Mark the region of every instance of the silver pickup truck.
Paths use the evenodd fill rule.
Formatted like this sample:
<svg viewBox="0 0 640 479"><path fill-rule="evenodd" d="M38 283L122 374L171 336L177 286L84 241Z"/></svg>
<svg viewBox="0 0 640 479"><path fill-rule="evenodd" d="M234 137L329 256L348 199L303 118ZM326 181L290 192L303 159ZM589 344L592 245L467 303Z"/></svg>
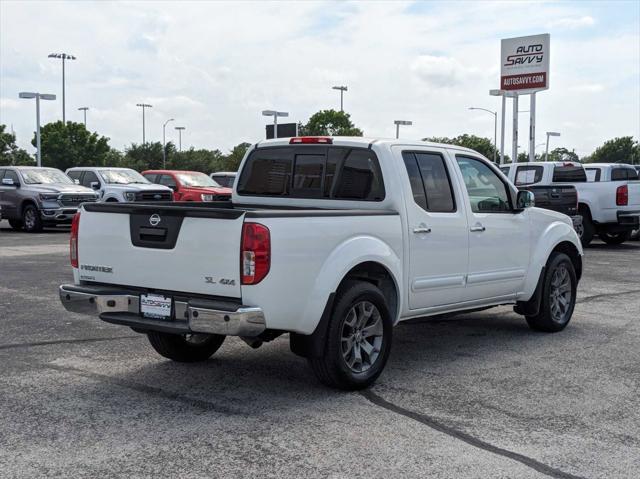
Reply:
<svg viewBox="0 0 640 479"><path fill-rule="evenodd" d="M8 166L0 168L0 207L3 219L7 219L14 230L23 229L28 232L40 232L44 226L60 224L70 224L81 203L98 201L98 195L90 189L76 184L61 171L53 168Z"/></svg>

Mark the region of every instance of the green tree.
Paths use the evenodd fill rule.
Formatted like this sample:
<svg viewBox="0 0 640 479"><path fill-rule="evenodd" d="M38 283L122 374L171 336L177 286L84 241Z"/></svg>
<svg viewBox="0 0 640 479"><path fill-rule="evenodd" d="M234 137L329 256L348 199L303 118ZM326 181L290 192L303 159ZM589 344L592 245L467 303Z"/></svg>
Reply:
<svg viewBox="0 0 640 479"><path fill-rule="evenodd" d="M25 150L18 147L16 143L16 139L15 134L6 132L6 125L0 123L0 166L11 165L33 165L36 163L34 158Z"/></svg>
<svg viewBox="0 0 640 479"><path fill-rule="evenodd" d="M61 120L42 126L41 131L42 165L57 168L63 170L76 166L105 166L105 160L111 149L108 143L109 138L88 131L82 123L69 122L65 125ZM35 134L31 144L36 146Z"/></svg>
<svg viewBox="0 0 640 479"><path fill-rule="evenodd" d="M348 113L338 111L330 109L328 110L322 110L312 115L306 124L299 124L299 135L325 136L363 136L363 132L353 124Z"/></svg>
<svg viewBox="0 0 640 479"><path fill-rule="evenodd" d="M606 141L603 145L599 147L590 155L583 160L592 163L619 163L640 164L640 143L631 136L619 137Z"/></svg>
<svg viewBox="0 0 640 479"><path fill-rule="evenodd" d="M250 143L244 142L237 145L231 150L229 154L225 155L222 160L222 164L220 166L220 171L237 171L241 162L245 155L247 150L251 145Z"/></svg>
<svg viewBox="0 0 640 479"><path fill-rule="evenodd" d="M121 161L121 166L134 169L138 171L142 171L150 169L161 169L163 166L163 147L161 142L151 142L153 143L139 144L132 143L130 147L126 148L124 155Z"/></svg>
<svg viewBox="0 0 640 479"><path fill-rule="evenodd" d="M566 148L562 147L559 147L554 149L550 152L548 156L547 161L567 161L578 162L580 161L579 156L575 153L575 149L570 151Z"/></svg>
<svg viewBox="0 0 640 479"><path fill-rule="evenodd" d="M456 145L471 149L481 154L492 161L494 157L494 151L496 154L496 159L499 159L499 153L496 149L491 140L483 137L479 137L475 135L464 134L453 138L443 137L438 137L424 138L423 141Z"/></svg>
<svg viewBox="0 0 640 479"><path fill-rule="evenodd" d="M223 154L218 150L197 149L191 148L188 150L180 152L175 152L171 155L167 164L167 169L198 171L208 174L219 169L223 159Z"/></svg>

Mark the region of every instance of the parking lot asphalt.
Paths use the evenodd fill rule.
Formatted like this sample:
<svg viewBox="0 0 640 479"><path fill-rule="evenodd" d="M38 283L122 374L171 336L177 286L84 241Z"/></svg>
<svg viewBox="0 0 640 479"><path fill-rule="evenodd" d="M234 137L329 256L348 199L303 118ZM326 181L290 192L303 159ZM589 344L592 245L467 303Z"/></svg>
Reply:
<svg viewBox="0 0 640 479"><path fill-rule="evenodd" d="M416 320L396 327L390 363L374 387L358 394L328 390L317 383L304 360L290 353L286 336L253 350L237 339L229 338L214 357L202 364L175 364L156 355L143 335L63 310L57 298L57 285L72 280L67 251L68 227L33 235L11 231L5 220L0 225L0 475L4 477L363 477L524 478L529 477L588 478L638 477L640 458L640 241L613 247L597 242L586 250L585 267L573 320L565 331L555 334L533 333L522 318L506 307L439 320Z"/></svg>

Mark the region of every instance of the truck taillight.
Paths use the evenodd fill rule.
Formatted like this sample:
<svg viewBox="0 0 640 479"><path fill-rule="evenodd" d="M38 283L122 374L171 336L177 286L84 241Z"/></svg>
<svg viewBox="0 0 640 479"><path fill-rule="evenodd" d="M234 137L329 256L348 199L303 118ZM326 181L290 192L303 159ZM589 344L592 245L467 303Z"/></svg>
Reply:
<svg viewBox="0 0 640 479"><path fill-rule="evenodd" d="M72 222L70 237L70 263L73 268L78 268L78 235L80 216L79 210L74 216Z"/></svg>
<svg viewBox="0 0 640 479"><path fill-rule="evenodd" d="M627 206L628 204L628 186L626 185L620 185L616 190L616 205L619 206Z"/></svg>
<svg viewBox="0 0 640 479"><path fill-rule="evenodd" d="M253 285L259 283L268 274L270 267L270 256L271 252L270 239L270 233L267 227L258 223L243 223L240 264L241 274L241 285Z"/></svg>

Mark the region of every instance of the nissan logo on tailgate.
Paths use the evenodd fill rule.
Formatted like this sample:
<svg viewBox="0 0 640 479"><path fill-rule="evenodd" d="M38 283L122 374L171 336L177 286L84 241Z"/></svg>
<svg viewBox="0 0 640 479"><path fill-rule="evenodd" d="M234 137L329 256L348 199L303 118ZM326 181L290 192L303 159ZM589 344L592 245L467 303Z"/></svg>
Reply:
<svg viewBox="0 0 640 479"><path fill-rule="evenodd" d="M156 226L161 222L161 218L158 214L154 214L149 217L149 221L150 225L155 227Z"/></svg>

